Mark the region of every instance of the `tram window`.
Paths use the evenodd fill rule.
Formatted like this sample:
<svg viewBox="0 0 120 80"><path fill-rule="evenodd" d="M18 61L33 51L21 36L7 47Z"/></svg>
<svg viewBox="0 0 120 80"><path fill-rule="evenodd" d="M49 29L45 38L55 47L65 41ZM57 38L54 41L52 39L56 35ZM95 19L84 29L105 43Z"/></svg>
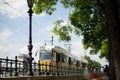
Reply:
<svg viewBox="0 0 120 80"><path fill-rule="evenodd" d="M56 61L56 52L54 52L53 51L52 56L53 61Z"/></svg>
<svg viewBox="0 0 120 80"><path fill-rule="evenodd" d="M56 55L56 59L59 63L60 61L60 54L58 52Z"/></svg>
<svg viewBox="0 0 120 80"><path fill-rule="evenodd" d="M51 60L51 52L43 51L45 52L41 52L40 55L40 60Z"/></svg>
<svg viewBox="0 0 120 80"><path fill-rule="evenodd" d="M64 63L67 63L68 65L69 61L69 57L66 56L64 59Z"/></svg>
<svg viewBox="0 0 120 80"><path fill-rule="evenodd" d="M64 54L62 54L62 62L64 63L68 63L67 56Z"/></svg>
<svg viewBox="0 0 120 80"><path fill-rule="evenodd" d="M73 60L73 64L76 65L77 63L77 62L74 58Z"/></svg>
<svg viewBox="0 0 120 80"><path fill-rule="evenodd" d="M76 62L76 66L79 66L78 59Z"/></svg>
<svg viewBox="0 0 120 80"><path fill-rule="evenodd" d="M64 54L61 54L61 58L63 63L64 61L65 57L64 59Z"/></svg>
<svg viewBox="0 0 120 80"><path fill-rule="evenodd" d="M71 65L74 65L74 60L75 59L71 58Z"/></svg>

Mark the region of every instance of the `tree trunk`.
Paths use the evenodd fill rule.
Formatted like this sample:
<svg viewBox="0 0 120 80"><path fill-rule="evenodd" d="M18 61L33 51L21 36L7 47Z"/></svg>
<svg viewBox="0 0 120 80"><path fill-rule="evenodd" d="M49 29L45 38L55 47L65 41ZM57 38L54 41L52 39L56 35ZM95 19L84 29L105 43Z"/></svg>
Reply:
<svg viewBox="0 0 120 80"><path fill-rule="evenodd" d="M112 62L114 63L110 63L111 70L110 68L111 71L111 75L112 73L111 77L112 76L110 80L115 80L120 80L120 28L119 19L119 15L117 3L117 0L105 0L105 9L107 21L107 25L108 35L109 42L110 56L110 62ZM116 79L115 78L113 73L114 67L115 69Z"/></svg>

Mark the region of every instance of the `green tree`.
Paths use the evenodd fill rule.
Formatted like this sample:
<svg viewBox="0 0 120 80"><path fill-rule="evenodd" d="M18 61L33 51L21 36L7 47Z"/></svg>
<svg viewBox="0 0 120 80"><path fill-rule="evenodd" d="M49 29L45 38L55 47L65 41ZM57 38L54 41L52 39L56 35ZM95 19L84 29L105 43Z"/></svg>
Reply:
<svg viewBox="0 0 120 80"><path fill-rule="evenodd" d="M89 56L85 55L84 57L87 61L88 62L88 66L87 66L89 70L92 69L97 69L95 68L100 69L101 68L101 64L98 62L94 60L91 60Z"/></svg>
<svg viewBox="0 0 120 80"><path fill-rule="evenodd" d="M108 60L109 59L108 48L108 39L106 39L101 42L102 47L101 45L100 54L101 52L100 58L104 57Z"/></svg>

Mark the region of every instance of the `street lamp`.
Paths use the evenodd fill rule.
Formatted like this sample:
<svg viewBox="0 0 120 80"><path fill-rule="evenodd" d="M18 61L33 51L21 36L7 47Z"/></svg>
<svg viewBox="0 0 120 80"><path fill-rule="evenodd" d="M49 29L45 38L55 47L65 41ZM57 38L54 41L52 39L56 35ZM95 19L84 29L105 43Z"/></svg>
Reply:
<svg viewBox="0 0 120 80"><path fill-rule="evenodd" d="M28 69L28 75L33 76L34 75L32 71L32 60L33 62L32 53L32 47L33 49L32 40L32 16L33 10L32 9L34 2L34 0L27 0L28 5L29 9L28 11L29 15L29 43L28 48L29 54L28 52L29 57L27 58L28 62L28 67L29 71Z"/></svg>

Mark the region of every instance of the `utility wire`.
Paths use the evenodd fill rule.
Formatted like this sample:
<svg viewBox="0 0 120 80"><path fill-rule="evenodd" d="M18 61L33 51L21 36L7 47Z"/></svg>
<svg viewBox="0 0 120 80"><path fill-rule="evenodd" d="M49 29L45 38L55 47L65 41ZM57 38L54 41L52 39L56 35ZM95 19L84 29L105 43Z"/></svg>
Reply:
<svg viewBox="0 0 120 80"><path fill-rule="evenodd" d="M11 29L18 33L18 31L20 35L21 33L23 33L21 34L25 33L17 29L14 28L17 28L9 23L7 23L7 22L0 19L0 22L4 23L6 25L11 27L12 28L14 29ZM25 34L24 35L24 37L26 37Z"/></svg>
<svg viewBox="0 0 120 80"><path fill-rule="evenodd" d="M29 18L29 17L24 15L17 9L12 6L7 2L4 1L4 3L16 11L21 15L24 17L25 17ZM33 23L37 25L38 26L45 31L46 31L52 35L50 32L43 27L41 26L37 23L33 21ZM25 19L26 19L27 18L25 18ZM37 28L38 28L38 27L37 26ZM41 27L42 27L43 28L41 28Z"/></svg>
<svg viewBox="0 0 120 80"><path fill-rule="evenodd" d="M19 30L15 27L16 26L12 24L8 22L7 22L4 20L0 18L0 22L10 27L11 28L13 28L11 29L18 33L23 34L24 32L20 30ZM5 9L5 7L3 5L2 7ZM8 17L6 15L3 16ZM24 35L26 38L25 34Z"/></svg>

